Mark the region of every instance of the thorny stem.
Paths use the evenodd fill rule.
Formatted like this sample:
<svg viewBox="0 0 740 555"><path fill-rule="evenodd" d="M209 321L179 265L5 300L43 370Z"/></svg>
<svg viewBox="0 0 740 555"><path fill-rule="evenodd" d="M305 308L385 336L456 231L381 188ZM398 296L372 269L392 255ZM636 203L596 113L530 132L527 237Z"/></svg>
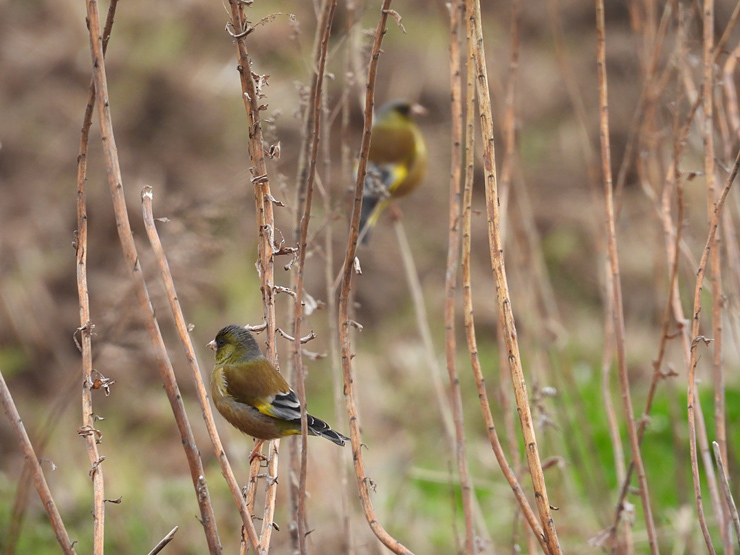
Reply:
<svg viewBox="0 0 740 555"><path fill-rule="evenodd" d="M89 141L89 132L92 122L96 94L94 79L91 78L83 121L78 159L77 188L77 234L76 239L77 281L80 317L80 344L82 355L82 373L83 377L82 398L82 428L91 432L83 435L90 464L94 469L92 473L93 491L93 554L102 555L104 550L104 526L105 522L104 481L103 470L100 465L92 466L101 458L97 448L98 438L96 434L92 403L92 335L94 326L91 319L89 294L87 282L87 265L88 231L86 183L87 177L87 156ZM114 19L118 0L111 0L103 33L103 55L105 55Z"/></svg>
<svg viewBox="0 0 740 555"><path fill-rule="evenodd" d="M343 266L338 309L340 344L345 393L345 399L349 422L355 472L361 503L369 526L378 539L389 549L397 554L411 554L409 550L386 531L378 521L370 497L370 482L365 473L352 374L352 357L350 341L350 322L348 314L351 284L357 246L359 221L370 142L376 73L382 39L386 31L386 26L391 0L384 0L378 25L375 32L368 72L365 101L365 119L362 138L348 244Z"/></svg>
<svg viewBox="0 0 740 555"><path fill-rule="evenodd" d="M252 545L256 547L259 542L256 531L237 482L230 465L216 428L206 389L188 330L188 326L181 308L170 269L155 224L152 207L153 197L152 187L145 187L142 193L142 200L143 218L148 238L158 264L178 333L187 359L190 365L198 401L200 405L204 421L223 475L230 489L238 508L244 526Z"/></svg>
<svg viewBox="0 0 740 555"><path fill-rule="evenodd" d="M250 169L255 198L255 207L258 230L258 259L257 264L263 300L263 316L266 327L266 357L278 366L275 338L274 261L273 257L274 247L273 237L276 233L270 185L267 172L263 142L262 126L259 112L267 106L259 104L264 95L261 91L262 86L267 85L265 80L258 88L254 79L262 77L251 72L252 65L246 45L246 37L249 33L250 26L245 14L245 3L239 0L229 0L234 38L237 46L240 82L242 87L242 95L247 116L249 133L249 154L253 165ZM261 538L261 547L268 548L272 530L272 517L274 510L277 487L276 475L279 440L275 440L268 447L269 458L267 489ZM253 460L250 470L247 493L247 506L253 508L257 477L260 467L260 461L258 457Z"/></svg>
<svg viewBox="0 0 740 555"><path fill-rule="evenodd" d="M462 0L449 5L450 17L450 45L449 50L451 82L451 107L452 133L450 187L449 198L448 249L445 284L445 311L446 360L450 384L450 395L454 425L455 439L454 449L460 482L463 511L465 520L465 553L470 555L474 553L474 535L473 494L466 453L466 443L459 376L455 360L456 348L455 331L455 303L461 239L461 185L463 170L462 143L463 127L463 112L461 82L461 40L459 34L464 7Z"/></svg>
<svg viewBox="0 0 740 555"><path fill-rule="evenodd" d="M600 129L602 164L604 186L608 247L612 285L615 343L617 354L619 380L627 423L633 460L636 469L650 548L652 555L658 554L657 538L650 503L649 492L640 450L630 392L626 365L625 342L625 330L619 261L617 251L617 245L611 167L607 94L607 77L606 72L604 11L603 0L596 0L597 24L597 61L599 80L600 106Z"/></svg>
<svg viewBox="0 0 740 555"><path fill-rule="evenodd" d="M210 497L204 482L204 470L172 368L149 297L147 287L143 277L126 207L119 161L113 129L108 95L106 71L102 48L103 39L101 33L97 0L87 0L87 11L98 114L104 155L118 233L125 260L132 273L135 291L145 325L154 348L158 368L178 427L188 463L210 552L221 553L221 547Z"/></svg>
<svg viewBox="0 0 740 555"><path fill-rule="evenodd" d="M554 555L561 552L548 498L529 402L520 356L516 329L506 275L501 237L494 145L490 90L488 84L479 0L466 0L469 39L473 46L473 59L476 71L480 125L483 143L483 154L486 180L485 186L490 254L497 294L499 314L518 411L526 449L526 455L545 541L548 550Z"/></svg>
<svg viewBox="0 0 740 555"><path fill-rule="evenodd" d="M301 409L301 442L299 475L296 510L294 517L297 525L299 553L303 555L306 551L306 516L305 512L307 461L307 421L304 370L302 358L301 335L301 323L303 318L304 276L306 256L308 245L308 230L311 212L319 144L321 123L321 106L322 92L330 32L338 0L323 0L317 28L321 34L317 34L314 52L314 64L315 70L310 94L307 105L305 121L306 131L304 138L304 164L299 179L297 211L296 239L298 243L298 258L295 270L294 338L293 359L296 387Z"/></svg>
<svg viewBox="0 0 740 555"><path fill-rule="evenodd" d="M1 371L0 372L0 401L23 452L26 462L30 466L37 491L50 520L54 532L63 552L67 555L75 555L75 551L52 496L45 478L39 461L36 455Z"/></svg>

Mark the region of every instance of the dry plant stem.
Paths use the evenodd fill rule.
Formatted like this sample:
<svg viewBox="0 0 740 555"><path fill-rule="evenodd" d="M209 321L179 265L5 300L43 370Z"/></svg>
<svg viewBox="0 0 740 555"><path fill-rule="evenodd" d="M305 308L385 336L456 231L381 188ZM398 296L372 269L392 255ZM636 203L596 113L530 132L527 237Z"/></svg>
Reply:
<svg viewBox="0 0 740 555"><path fill-rule="evenodd" d="M164 547L171 542L179 528L180 527L176 526L149 552L149 555L155 555L161 552Z"/></svg>
<svg viewBox="0 0 740 555"><path fill-rule="evenodd" d="M723 70L722 83L725 96L725 102L729 120L730 130L734 137L737 137L740 132L740 111L738 108L738 103L737 92L733 78L740 53L740 44L738 44L728 57L723 66Z"/></svg>
<svg viewBox="0 0 740 555"><path fill-rule="evenodd" d="M459 255L461 236L461 185L463 170L462 141L463 133L463 113L461 61L461 40L459 35L464 8L463 1L459 0L449 6L450 16L450 28L449 51L451 86L451 128L452 134L449 203L449 218L448 249L445 284L445 306L444 311L445 325L446 361L450 384L450 395L455 431L455 457L460 477L461 493L465 525L465 553L470 555L474 554L474 520L471 481L467 462L466 445L459 375L455 359L456 352L455 325L455 303L457 287L457 272L459 265Z"/></svg>
<svg viewBox="0 0 740 555"><path fill-rule="evenodd" d="M103 471L100 462L101 458L97 448L98 439L92 405L92 343L91 338L93 326L90 315L89 298L87 283L87 223L84 161L81 155L78 167L77 220L77 279L80 319L80 344L82 352L82 423L81 434L85 441L88 457L91 467L91 474L93 485L93 554L102 555L104 547L104 534L105 512ZM82 140L85 144L84 150L86 152L87 132ZM90 128L83 126L83 131Z"/></svg>
<svg viewBox="0 0 740 555"><path fill-rule="evenodd" d="M77 188L77 223L76 246L77 282L80 317L80 345L82 353L82 372L83 376L82 399L82 429L86 430L82 435L85 440L88 457L91 467L93 486L93 554L102 555L104 548L104 532L105 514L103 469L99 463L100 457L97 447L98 440L92 406L92 394L90 386L93 382L92 377L92 327L87 280L87 261L88 235L86 197L86 182L87 156L89 140L89 131L91 126L95 100L95 82L91 79L83 121L78 159ZM111 0L103 33L103 56L105 54L115 15L118 0Z"/></svg>
<svg viewBox="0 0 740 555"><path fill-rule="evenodd" d="M740 518L731 490L727 471L725 466L720 447L717 441L712 442L715 458L720 476L720 482L725 496L728 501L728 505L731 519L735 532L736 538L740 544Z"/></svg>
<svg viewBox="0 0 740 555"><path fill-rule="evenodd" d="M263 300L263 316L266 327L266 355L277 367L277 352L275 348L275 326L273 237L275 230L273 208L265 159L261 121L259 115L261 94L257 90L246 45L246 39L251 29L244 13L245 3L239 0L229 0L234 38L237 45L239 63L237 67L239 72L243 98L248 121L249 137L249 152L253 165L250 169L254 189L256 217L258 228L258 272L260 277ZM247 494L247 505L252 513L256 481L260 466L259 458L255 458L251 463ZM276 475L272 474L267 484L268 492L265 503L265 515L269 516L273 512L277 484ZM272 520L267 518L263 521L262 540L269 539L272 529ZM268 447L268 452L277 457L277 446ZM277 461L271 463L267 467L274 470L277 466Z"/></svg>
<svg viewBox="0 0 740 555"><path fill-rule="evenodd" d="M435 350L419 277L408 240L400 218L395 218L393 223L397 242L401 256L416 318L417 327L421 336L424 349L424 355L435 390L437 404L439 408L444 428L445 437L450 450L454 452L458 463L458 454L464 455L464 436L462 440L462 450L460 451L460 439L455 418L462 418L462 414L454 416L454 395L459 392L459 380L456 384L451 381L451 390L447 394L441 375L441 370L435 354ZM463 472L460 476L464 496L467 488L467 502L471 502L469 476L464 476L468 484L463 483ZM452 268L448 259L447 278L452 271L452 279L455 278L456 261ZM457 373L455 368L448 365L448 371L453 371L456 380ZM472 505L467 505L471 512L468 516L472 519ZM451 293L454 301L454 285ZM453 407L449 404L452 399ZM452 331L454 338L454 327ZM448 364L450 355L448 353Z"/></svg>
<svg viewBox="0 0 740 555"><path fill-rule="evenodd" d="M714 242L719 222L719 217L727 195L740 167L740 152L739 150L734 166L718 200L715 204L711 221L708 238L704 248L698 270L694 297L689 367L688 371L688 419L691 465L695 499L699 521L706 544L709 553L715 553L704 515L697 455L696 435L697 431L696 424L695 404L697 400L695 379L697 359L697 347L703 338L699 336L701 301L701 294L704 276L711 248Z"/></svg>
<svg viewBox="0 0 740 555"><path fill-rule="evenodd" d="M368 72L364 112L365 116L349 236L346 254L344 258L338 309L339 331L346 406L350 428L354 467L361 502L367 522L375 535L388 549L397 554L407 554L411 553L406 547L388 533L377 520L370 496L370 481L365 473L352 374L352 357L350 341L350 321L348 316L350 291L357 244L359 221L370 141L375 82L381 43L385 32L390 0L384 0L378 25L375 32Z"/></svg>
<svg viewBox="0 0 740 555"><path fill-rule="evenodd" d="M148 238L155 256L165 288L170 306L184 351L192 372L197 398L200 405L204 421L223 475L233 495L250 541L256 549L259 541L249 513L218 434L207 392L188 330L188 326L184 317L166 257L155 224L152 207L153 197L153 190L147 186L142 193L143 219Z"/></svg>
<svg viewBox="0 0 740 555"><path fill-rule="evenodd" d="M48 515L57 540L65 554L76 554L74 549L45 479L41 466L26 431L1 371L0 372L0 400L23 453L27 464L30 465L35 485L41 500Z"/></svg>
<svg viewBox="0 0 740 555"><path fill-rule="evenodd" d="M113 132L109 102L98 11L96 0L87 0L87 13L91 44L93 71L95 83L96 97L103 149L119 237L126 262L131 270L136 296L140 306L143 320L153 345L160 375L177 423L188 462L210 553L221 553L221 547L209 494L205 483L203 466L200 457L176 382L172 368L154 313L142 273L125 203L119 160Z"/></svg>
<svg viewBox="0 0 740 555"><path fill-rule="evenodd" d="M2 554L7 555L15 555L17 551L17 545L28 507L30 491L32 487L33 470L30 462L23 465L23 469L17 483L10 519L6 528L6 532L3 538L3 547ZM79 377L70 375L69 386L59 394L56 401L51 407L43 422L35 433L35 450L38 458L42 458L45 450L56 428L61 421L61 416L68 407L68 399L79 389Z"/></svg>
<svg viewBox="0 0 740 555"><path fill-rule="evenodd" d="M442 378L440 366L436 357L435 350L419 277L413 258L412 252L400 218L396 217L394 221L394 228L402 260L415 314L417 326L424 348L424 356L434 388L446 439L450 449L455 449L455 426L452 411ZM391 208L396 208L394 204Z"/></svg>
<svg viewBox="0 0 740 555"><path fill-rule="evenodd" d="M637 474L651 554L658 554L657 537L651 509L647 481L641 456L630 392L626 365L624 320L619 263L617 251L615 217L611 170L605 51L605 29L603 0L596 0L597 54L597 61L599 80L600 110L600 128L602 167L604 182L608 248L612 279L614 303L614 327L620 385L629 434L632 457Z"/></svg>
<svg viewBox="0 0 740 555"><path fill-rule="evenodd" d="M641 88L637 104L631 123L627 142L617 176L616 189L616 198L621 198L628 173L640 135L640 131L647 113L646 107L648 103L653 101L652 89L657 76L656 72L672 11L670 2L666 2L656 36L652 44L652 51L645 70L645 80ZM617 210L617 218L621 208L621 201ZM647 40L646 45L651 41Z"/></svg>
<svg viewBox="0 0 740 555"><path fill-rule="evenodd" d="M740 0L736 4L734 9L722 35L715 46L712 61L713 64L717 62L720 54L722 53L732 31L740 18Z"/></svg>
<svg viewBox="0 0 740 555"><path fill-rule="evenodd" d="M317 38L314 54L314 64L315 70L307 108L304 160L307 164L299 177L297 221L298 260L295 266L295 290L293 343L293 365L295 372L296 391L301 403L301 443L297 513L293 516L297 524L299 553L303 555L306 551L306 516L305 509L307 462L307 423L304 372L302 356L301 335L301 324L303 317L304 276L308 233L312 203L320 135L322 90L329 39L337 0L323 0L317 30L320 34Z"/></svg>
<svg viewBox="0 0 740 555"><path fill-rule="evenodd" d="M617 476L617 481L621 483L630 482L626 478L627 473L625 468L623 444L622 444L618 421L612 401L610 378L614 355L614 335L613 331L614 319L614 311L612 291L611 275L608 269L608 261L604 260L605 286L604 302L605 306L604 331L604 349L602 361L602 400L604 405L613 452L614 464ZM617 506L621 507L621 499ZM621 510L617 513L621 514Z"/></svg>
<svg viewBox="0 0 740 555"><path fill-rule="evenodd" d="M714 129L713 125L714 115L713 99L714 69L713 47L714 37L714 0L703 0L703 86L702 95L704 123L703 133L704 149L704 167L706 183L708 220L712 218L712 210L716 199L714 145ZM716 438L723 456L727 459L724 373L722 354L722 289L719 242L716 233L710 248L710 281L712 297L713 361L714 395L714 414ZM732 553L732 544L729 535L729 517L723 507L728 505L728 500L724 495L724 491L720 489L720 495L712 496L713 505L720 532L725 554Z"/></svg>
<svg viewBox="0 0 740 555"><path fill-rule="evenodd" d="M342 367L340 357L337 297L337 288L333 286L335 271L333 264L334 258L333 237L334 226L329 222L325 236L326 263L325 268L326 292L329 318L330 352L334 389L336 422L342 421L345 417ZM351 461L351 451L347 449L335 450L339 467L342 496L342 552L351 555L355 554L350 512L349 470ZM348 94L342 97L340 134L341 142L341 169L340 178L351 182L353 175L352 152L350 146L350 99L354 95ZM349 38L345 59L346 88L349 92L355 83L356 74L353 70L353 60L358 57L358 41L353 39L359 33L355 24L357 17L355 1L349 0L346 3L346 32ZM332 165L329 137L328 132L324 134L326 181L331 182L329 178ZM324 195L324 212L329 218L332 213L331 196L327 191ZM324 122L328 128L328 123L325 117Z"/></svg>
<svg viewBox="0 0 740 555"><path fill-rule="evenodd" d="M268 448L267 459L268 457L267 473L267 477L265 488L265 498L262 521L263 523L260 535L260 553L267 553L270 548L271 536L274 529L273 523L276 504L277 488L277 482L280 440L275 440L267 442ZM250 471L255 472L253 464ZM259 457L255 458L259 463Z"/></svg>
<svg viewBox="0 0 740 555"><path fill-rule="evenodd" d="M667 377L661 370L668 342L671 337L670 328L672 322L671 317L673 310L673 299L677 292L679 249L682 238L684 207L681 187L677 191L677 203L678 207L676 231L674 237L672 256L669 250L669 257L671 265L669 283L665 309L662 320L662 335L658 355L653 362L653 373L646 400L646 404L638 428L638 442L641 447L658 383L663 379ZM628 492L634 467L634 461L631 461L626 474L621 481L620 495L616 505L615 516L611 532L612 536L616 536L618 525L623 515L624 503ZM670 213L668 209L663 216L669 221L665 223L670 226Z"/></svg>
<svg viewBox="0 0 740 555"><path fill-rule="evenodd" d="M532 510L514 472L508 463L494 424L479 358L475 333L475 325L473 315L471 274L471 247L472 201L474 170L474 154L475 86L475 67L469 61L467 65L466 91L465 152L464 189L462 207L462 282L466 339L482 412L488 437L493 451L499 465L514 494L516 500L532 533L537 539L545 555L552 553L545 542L545 537L536 516ZM467 60L471 61L473 46L469 40L467 44Z"/></svg>
<svg viewBox="0 0 740 555"><path fill-rule="evenodd" d="M519 53L519 36L520 4L519 0L512 0L511 5L511 54L505 90L505 102L503 124L504 153L500 181L500 195L502 220L501 225L503 238L501 242L505 242L505 235L507 231L506 219L508 212L508 200L511 188L512 177L515 160L516 138L516 89Z"/></svg>
<svg viewBox="0 0 740 555"><path fill-rule="evenodd" d="M496 285L499 313L519 416L525 444L526 456L535 494L540 519L548 548L554 554L559 554L561 551L550 507L531 414L524 375L522 369L515 324L505 269L501 238L494 149L493 124L491 113L491 102L486 65L479 0L466 0L468 24L468 36L473 48L472 56L475 64L477 80L478 105L483 146L483 154L485 170L485 189L487 209L490 252L494 280Z"/></svg>
<svg viewBox="0 0 740 555"><path fill-rule="evenodd" d="M260 275L264 312L264 320L267 326L266 349L266 357L276 363L275 340L274 271L273 249L274 217L266 166L261 123L259 115L261 97L256 88L251 68L252 64L246 46L246 38L251 30L244 13L244 3L240 0L229 0L234 38L237 46L239 64L237 68L239 72L243 98L249 126L249 152L253 165L250 169L255 196L255 205L259 236L258 251L258 270Z"/></svg>
<svg viewBox="0 0 740 555"><path fill-rule="evenodd" d="M699 445L699 451L704 462L708 488L714 513L717 517L717 522L722 522L722 507L720 497L721 496L714 471L703 413L700 406L700 401L697 396L695 414L696 434ZM703 94L698 94L691 77L692 73L687 63L682 63L681 67L683 79L683 84L687 91L688 96L695 99L692 108L682 132L682 144L688 134L688 127L691 123L693 117L696 113L699 120L699 127L703 129L705 124L703 111L698 112L698 106L704 101ZM681 338L686 364L690 364L691 352L691 338L685 328ZM683 321L683 310L677 295L673 306L677 321ZM686 258L691 261L692 267L697 265L687 248L683 248L683 252ZM717 52L715 48L713 61L716 61ZM683 30L684 26L680 26L678 30L686 34ZM674 169L674 174L678 175L678 169ZM703 520L700 516L700 525ZM678 153L681 149L675 149Z"/></svg>

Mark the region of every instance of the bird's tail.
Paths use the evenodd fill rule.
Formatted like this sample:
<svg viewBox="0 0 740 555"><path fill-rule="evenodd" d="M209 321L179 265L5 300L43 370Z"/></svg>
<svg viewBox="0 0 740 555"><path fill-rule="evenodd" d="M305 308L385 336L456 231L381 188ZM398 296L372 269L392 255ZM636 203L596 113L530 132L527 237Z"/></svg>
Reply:
<svg viewBox="0 0 740 555"><path fill-rule="evenodd" d="M349 441L349 438L332 429L327 423L309 414L307 422L309 434L325 438L340 446L345 446L345 441Z"/></svg>
<svg viewBox="0 0 740 555"><path fill-rule="evenodd" d="M387 204L386 200L390 197L390 190L395 179L395 175L392 166L384 165L379 165L369 161L365 179L360 222L359 227L359 232L362 244L366 244L369 238L370 230L375 224L378 218L380 212Z"/></svg>
<svg viewBox="0 0 740 555"><path fill-rule="evenodd" d="M366 195L364 194L362 204L359 228L359 237L361 237L361 244L367 244L370 236L370 230L374 221L378 218L372 218L379 201L377 197Z"/></svg>

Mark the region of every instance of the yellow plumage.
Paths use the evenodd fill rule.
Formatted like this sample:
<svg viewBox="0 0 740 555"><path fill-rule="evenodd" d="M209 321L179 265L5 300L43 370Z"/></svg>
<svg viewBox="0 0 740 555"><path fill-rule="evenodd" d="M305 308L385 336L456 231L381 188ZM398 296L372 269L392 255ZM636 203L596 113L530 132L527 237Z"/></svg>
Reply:
<svg viewBox="0 0 740 555"><path fill-rule="evenodd" d="M378 110L377 117L373 125L366 177L364 187L360 231L363 241L367 240L369 229L376 224L379 216L393 198L399 198L412 192L420 183L426 171L427 155L424 139L413 117L415 113L423 113L423 108L402 100L388 103Z"/></svg>
<svg viewBox="0 0 740 555"><path fill-rule="evenodd" d="M211 375L211 391L214 404L221 415L236 428L259 440L249 459L255 457L263 441L301 433L299 400L284 378L263 355L250 331L238 325L229 325L220 330L215 339L207 345L216 352L216 363ZM349 438L333 430L324 421L307 414L308 434L326 438L340 446Z"/></svg>

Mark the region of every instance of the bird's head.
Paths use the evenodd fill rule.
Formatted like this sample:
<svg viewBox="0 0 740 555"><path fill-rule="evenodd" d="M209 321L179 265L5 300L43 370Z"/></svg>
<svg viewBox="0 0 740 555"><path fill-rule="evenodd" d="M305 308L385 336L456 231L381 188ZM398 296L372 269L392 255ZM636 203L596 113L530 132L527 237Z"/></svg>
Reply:
<svg viewBox="0 0 740 555"><path fill-rule="evenodd" d="M418 103L413 103L406 100L394 100L382 106L378 111L377 117L379 121L385 118L397 118L403 120L412 120L417 116L422 116L428 113L427 109Z"/></svg>
<svg viewBox="0 0 740 555"><path fill-rule="evenodd" d="M208 347L215 351L216 364L230 364L248 362L258 358L263 357L262 353L254 337L250 331L241 326L232 324L221 329L217 334L214 340L208 343Z"/></svg>

